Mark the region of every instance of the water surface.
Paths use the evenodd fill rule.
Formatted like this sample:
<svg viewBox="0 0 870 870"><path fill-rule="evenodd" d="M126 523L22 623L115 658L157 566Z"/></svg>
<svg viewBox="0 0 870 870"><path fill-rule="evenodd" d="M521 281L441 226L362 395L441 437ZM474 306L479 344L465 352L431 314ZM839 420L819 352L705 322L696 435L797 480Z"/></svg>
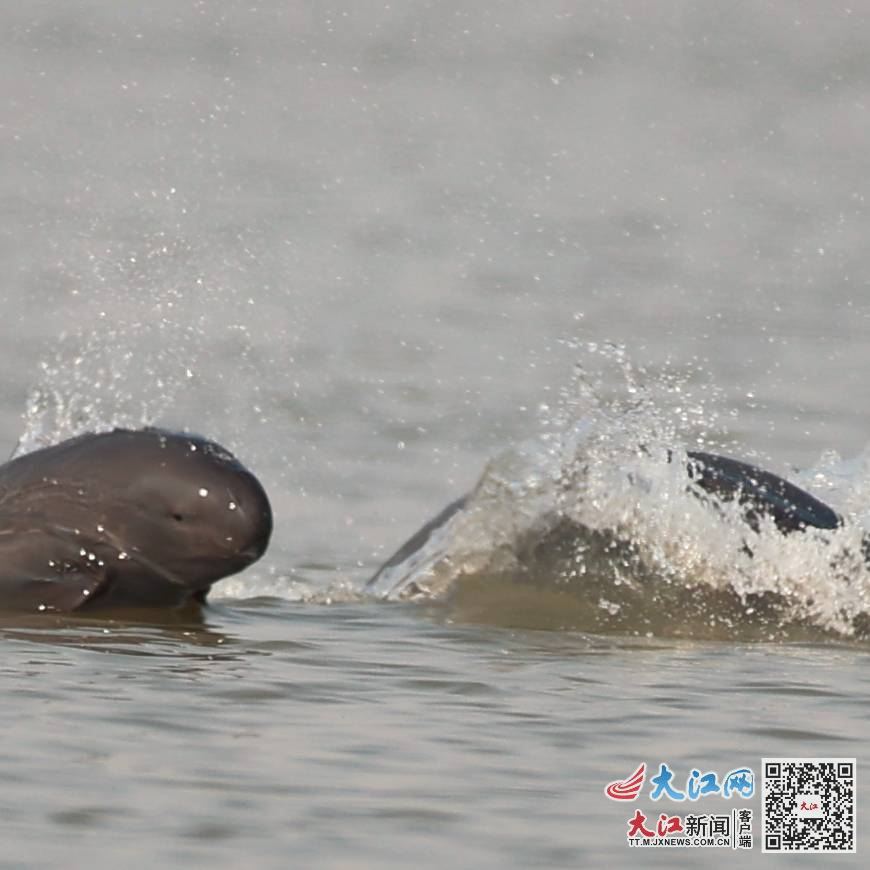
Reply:
<svg viewBox="0 0 870 870"><path fill-rule="evenodd" d="M4 862L13 867L105 863L235 866L629 866L624 814L601 791L644 760L723 771L770 756L856 756L863 770L868 701L866 644L828 637L789 643L593 634L423 605L344 600L417 525L474 484L491 456L539 435L572 406L576 363L604 401L625 391L623 371L587 344L617 342L655 388L682 372L694 397L654 388L663 416L681 440L752 459L785 475L861 453L867 442L868 216L868 17L862 5L835 9L808 2L690 3L447 2L205 3L40 0L0 10L0 256L4 277L0 439L11 452L20 437L53 439L93 425L154 423L191 428L230 445L262 478L276 505L277 536L266 560L222 587L200 625L68 622L2 626ZM870 478L859 461L831 501L858 522ZM731 854L687 851L677 859L688 866L725 865ZM665 865L676 856L646 852L645 861ZM742 863L764 863L758 847Z"/></svg>

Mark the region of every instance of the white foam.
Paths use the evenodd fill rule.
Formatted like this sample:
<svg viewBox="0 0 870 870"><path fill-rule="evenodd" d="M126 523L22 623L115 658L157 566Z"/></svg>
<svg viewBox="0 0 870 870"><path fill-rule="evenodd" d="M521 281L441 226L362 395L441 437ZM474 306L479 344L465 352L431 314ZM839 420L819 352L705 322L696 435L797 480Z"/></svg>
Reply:
<svg viewBox="0 0 870 870"><path fill-rule="evenodd" d="M752 601L775 598L785 620L809 621L822 630L851 635L855 617L870 610L870 577L861 552L870 495L870 452L846 464L831 455L793 480L844 514L845 527L832 531L812 529L783 536L767 517L754 532L737 503L722 503L689 491L685 451L706 444L697 431L716 416L675 377L658 378L650 388L617 350L614 355L624 372L623 395L605 400L581 370L547 430L539 437L490 461L465 509L454 515L418 553L383 574L373 592L387 598L440 598L468 577L537 572L536 583L590 585L589 572L601 571L600 552L594 561L588 533L599 533L613 543L612 587L608 588L603 609L615 615L638 589L636 578L642 575L653 600L666 586L736 594L752 615ZM575 537L571 559L529 562L534 545L568 522ZM674 409L674 390L687 399ZM661 401L661 390L670 391L669 401ZM622 542L630 543L629 565ZM695 442L686 448L689 433Z"/></svg>

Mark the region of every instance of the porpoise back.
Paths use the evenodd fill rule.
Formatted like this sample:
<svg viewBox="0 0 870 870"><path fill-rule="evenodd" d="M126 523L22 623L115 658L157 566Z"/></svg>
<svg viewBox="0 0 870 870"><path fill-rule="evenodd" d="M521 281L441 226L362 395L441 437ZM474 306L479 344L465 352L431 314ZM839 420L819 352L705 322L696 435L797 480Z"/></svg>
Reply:
<svg viewBox="0 0 870 870"><path fill-rule="evenodd" d="M686 467L690 492L701 499L711 495L714 500L738 503L747 526L758 531L762 517L769 517L781 533L788 534L813 528L832 530L842 525L843 519L830 507L785 479L745 462L705 452L688 451ZM380 567L367 583L367 591L380 597L388 597L407 580L408 572L401 570L399 582L395 585L389 573L414 556L458 513L469 503L472 493L455 500L410 538ZM870 563L870 539L864 544L865 555ZM677 454L669 452L667 462L675 461Z"/></svg>

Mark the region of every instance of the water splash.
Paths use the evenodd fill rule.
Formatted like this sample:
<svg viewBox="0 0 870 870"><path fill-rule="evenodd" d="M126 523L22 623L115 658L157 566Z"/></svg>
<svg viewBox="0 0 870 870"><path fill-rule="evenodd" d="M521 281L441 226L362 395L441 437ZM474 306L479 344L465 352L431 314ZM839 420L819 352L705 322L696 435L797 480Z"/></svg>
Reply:
<svg viewBox="0 0 870 870"><path fill-rule="evenodd" d="M448 599L454 616L503 624L702 637L785 637L863 634L870 609L870 578L864 556L868 497L870 493L870 454L848 465L831 456L793 480L835 506L845 518L844 527L831 531L809 530L784 537L769 518L751 529L738 503L722 503L692 486L686 473L687 450L730 444L721 432L720 395L699 366L653 372L632 365L623 347L593 344L577 348L586 355L555 409L542 409L542 434L533 441L508 451L490 462L468 501L412 558L383 572L370 591L383 598Z"/></svg>
<svg viewBox="0 0 870 870"><path fill-rule="evenodd" d="M239 362L244 365L244 348L248 345L244 323L230 317L237 295L218 274L200 267L212 259L190 242L157 232L146 237L139 247L112 244L86 256L86 265L75 273L68 314L70 322L40 366L40 375L28 398L23 431L14 455L19 455L87 431L102 431L120 426L135 427L150 425L167 414L183 395L189 396L208 375L209 345L234 330L241 339Z"/></svg>

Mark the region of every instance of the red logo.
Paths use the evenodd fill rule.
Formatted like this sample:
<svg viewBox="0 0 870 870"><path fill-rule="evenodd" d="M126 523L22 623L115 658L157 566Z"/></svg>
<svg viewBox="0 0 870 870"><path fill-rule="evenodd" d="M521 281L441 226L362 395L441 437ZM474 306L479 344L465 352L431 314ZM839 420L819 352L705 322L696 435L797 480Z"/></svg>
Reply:
<svg viewBox="0 0 870 870"><path fill-rule="evenodd" d="M611 783L606 787L605 792L608 797L615 800L632 800L636 799L643 784L645 773L645 763L642 763L627 781L615 781Z"/></svg>
<svg viewBox="0 0 870 870"><path fill-rule="evenodd" d="M685 832L680 816L669 816L665 813L661 814L655 830L649 830L644 825L646 818L638 808L633 819L628 821L629 830L627 836L630 840L640 834L642 838L647 839L655 837L657 831L659 837L664 837L670 834Z"/></svg>

